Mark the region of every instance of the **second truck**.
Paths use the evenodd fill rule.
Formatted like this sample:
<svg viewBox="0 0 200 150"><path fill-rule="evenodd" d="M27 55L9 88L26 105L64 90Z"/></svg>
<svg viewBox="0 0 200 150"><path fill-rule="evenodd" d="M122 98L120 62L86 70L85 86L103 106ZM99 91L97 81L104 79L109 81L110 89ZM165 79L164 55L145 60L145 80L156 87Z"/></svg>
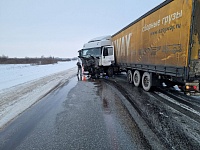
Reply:
<svg viewBox="0 0 200 150"><path fill-rule="evenodd" d="M167 0L162 3L133 22L112 36L108 36L96 38L90 41L84 45L83 49L79 51L79 57L82 59L84 70L89 71L90 74L97 77L100 74L106 73L108 76L112 76L116 72L123 71L127 71L127 79L129 83L132 83L136 86L142 86L145 91L149 91L155 86L162 86L163 81L169 87L177 85L187 94L199 94L200 88L199 89L200 73L200 17L198 17L200 13L200 0ZM93 53L89 54L90 49Z"/></svg>

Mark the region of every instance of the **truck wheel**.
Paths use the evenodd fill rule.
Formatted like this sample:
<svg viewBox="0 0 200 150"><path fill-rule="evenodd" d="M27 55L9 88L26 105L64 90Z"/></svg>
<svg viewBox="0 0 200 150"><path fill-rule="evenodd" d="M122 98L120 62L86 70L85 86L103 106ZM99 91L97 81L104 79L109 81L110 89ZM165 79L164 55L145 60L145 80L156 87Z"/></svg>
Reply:
<svg viewBox="0 0 200 150"><path fill-rule="evenodd" d="M131 83L129 84L133 83L133 79L132 72L131 70L128 70L127 75L127 79L128 83Z"/></svg>
<svg viewBox="0 0 200 150"><path fill-rule="evenodd" d="M110 67L107 69L107 73L109 77L112 77L114 72L113 73L113 69L114 68Z"/></svg>
<svg viewBox="0 0 200 150"><path fill-rule="evenodd" d="M138 87L140 85L141 77L140 72L137 70L135 70L133 76L133 82L136 87Z"/></svg>
<svg viewBox="0 0 200 150"><path fill-rule="evenodd" d="M150 91L150 90L152 86L152 74L148 73L149 72L144 72L143 76L142 77L142 86L145 91Z"/></svg>

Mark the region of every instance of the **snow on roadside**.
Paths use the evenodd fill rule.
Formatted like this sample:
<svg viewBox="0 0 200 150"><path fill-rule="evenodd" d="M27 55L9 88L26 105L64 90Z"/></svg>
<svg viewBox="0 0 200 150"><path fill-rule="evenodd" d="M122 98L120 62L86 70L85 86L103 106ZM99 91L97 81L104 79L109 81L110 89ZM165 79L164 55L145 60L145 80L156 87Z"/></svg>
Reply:
<svg viewBox="0 0 200 150"><path fill-rule="evenodd" d="M33 65L35 66L28 64L3 64L5 65L0 64L0 92L5 89L20 84L33 80L49 75L55 73L69 69L76 66L76 61L69 61L67 62L58 62L57 64L41 65Z"/></svg>
<svg viewBox="0 0 200 150"><path fill-rule="evenodd" d="M72 77L76 75L77 69L76 67L70 69L56 73L37 79L21 84L12 87L4 90L0 92L0 129L10 121L32 105L39 100L53 89L59 85L62 85Z"/></svg>

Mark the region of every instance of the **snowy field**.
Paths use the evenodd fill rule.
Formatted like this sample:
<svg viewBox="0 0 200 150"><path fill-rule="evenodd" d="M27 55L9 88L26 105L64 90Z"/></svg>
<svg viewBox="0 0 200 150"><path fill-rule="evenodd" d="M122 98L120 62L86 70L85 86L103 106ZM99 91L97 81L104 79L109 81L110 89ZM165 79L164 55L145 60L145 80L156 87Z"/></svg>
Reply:
<svg viewBox="0 0 200 150"><path fill-rule="evenodd" d="M42 65L33 65L35 66L28 64L20 64L4 65L0 65L0 90L12 87L19 84L25 83L25 82L40 78L45 76L48 75L62 71L75 67L76 63L76 61L72 61L68 62L59 62L58 64Z"/></svg>
<svg viewBox="0 0 200 150"><path fill-rule="evenodd" d="M0 65L0 128L1 128L21 113L32 105L39 100L50 91L56 87L63 84L67 81L72 77L76 75L77 69L76 65L76 61L71 61L69 62L59 62L58 64L44 65L35 65L35 66L27 64L17 65Z"/></svg>

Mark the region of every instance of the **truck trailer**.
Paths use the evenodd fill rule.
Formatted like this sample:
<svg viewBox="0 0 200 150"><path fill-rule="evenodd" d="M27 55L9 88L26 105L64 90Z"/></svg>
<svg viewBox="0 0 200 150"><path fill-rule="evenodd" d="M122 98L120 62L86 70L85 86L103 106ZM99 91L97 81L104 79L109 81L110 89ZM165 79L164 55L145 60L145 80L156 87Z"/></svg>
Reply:
<svg viewBox="0 0 200 150"><path fill-rule="evenodd" d="M149 91L155 86L162 86L163 82L169 87L177 85L187 94L199 94L200 66L200 16L200 0L167 0L162 3L142 16L125 27L115 34L111 36L112 45L114 46L114 52L113 50L114 59L110 65L106 67L107 72L113 73L120 70L125 70L127 73L127 79L129 83L132 83L136 86L142 86L145 91ZM104 53L104 46L102 46L100 57L105 57L106 53ZM99 67L103 67L103 65L99 65Z"/></svg>

